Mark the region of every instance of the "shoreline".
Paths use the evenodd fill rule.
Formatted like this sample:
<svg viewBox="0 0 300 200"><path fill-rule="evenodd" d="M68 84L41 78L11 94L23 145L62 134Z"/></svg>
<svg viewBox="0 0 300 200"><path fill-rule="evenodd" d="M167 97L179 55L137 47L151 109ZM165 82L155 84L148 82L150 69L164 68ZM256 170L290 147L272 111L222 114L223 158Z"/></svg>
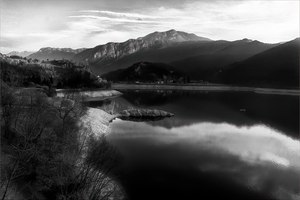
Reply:
<svg viewBox="0 0 300 200"><path fill-rule="evenodd" d="M64 97L68 95L69 94L76 94L83 98L83 101L96 101L103 100L111 98L114 98L119 96L123 94L122 93L116 90L111 89L107 90L99 89L101 90L72 90L62 89L58 89L57 91L56 89L57 95L57 97Z"/></svg>
<svg viewBox="0 0 300 200"><path fill-rule="evenodd" d="M85 128L90 128L92 132L93 133L97 136L106 135L110 133L110 125L113 119L117 118L116 117L115 115L110 114L103 110L99 108L95 108L89 107L88 108L86 115L83 116L80 121Z"/></svg>
<svg viewBox="0 0 300 200"><path fill-rule="evenodd" d="M112 89L115 90L175 90L196 91L210 91L219 92L226 91L247 92L251 92L261 94L268 94L285 95L300 96L300 90L292 89L286 89L266 88L244 87L237 86L215 85L171 85L139 84L112 84Z"/></svg>

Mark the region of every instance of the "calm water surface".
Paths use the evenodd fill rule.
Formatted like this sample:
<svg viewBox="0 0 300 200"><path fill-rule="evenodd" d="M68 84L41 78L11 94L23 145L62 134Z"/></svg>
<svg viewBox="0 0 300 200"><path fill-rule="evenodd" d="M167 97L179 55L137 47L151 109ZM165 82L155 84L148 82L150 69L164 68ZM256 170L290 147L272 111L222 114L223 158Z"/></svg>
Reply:
<svg viewBox="0 0 300 200"><path fill-rule="evenodd" d="M109 140L119 150L123 158L119 167L118 177L128 195L129 200L172 199L263 199L300 200L300 154L299 131L299 97L294 96L269 95L238 92L209 92L143 91L122 91L124 95L115 99L90 103L89 106L118 111L130 108L153 108L160 109L174 113L175 117L158 121L144 122L138 122L115 120L112 124L112 132L109 136Z"/></svg>

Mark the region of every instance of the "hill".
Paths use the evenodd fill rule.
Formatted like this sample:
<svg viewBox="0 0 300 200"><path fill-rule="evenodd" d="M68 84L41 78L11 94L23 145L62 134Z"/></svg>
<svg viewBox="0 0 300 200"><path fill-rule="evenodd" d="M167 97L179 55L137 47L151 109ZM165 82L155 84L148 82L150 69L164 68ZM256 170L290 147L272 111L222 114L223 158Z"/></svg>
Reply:
<svg viewBox="0 0 300 200"><path fill-rule="evenodd" d="M85 50L84 48L80 49L62 48L58 48L44 47L46 48L42 48L38 51L27 56L27 58L29 58L41 60L59 60L64 59L71 60L76 54L81 52L81 51Z"/></svg>
<svg viewBox="0 0 300 200"><path fill-rule="evenodd" d="M256 55L243 61L235 63L227 67L227 69L222 72L218 73L219 81L222 82L237 85L268 87L299 88L299 60L300 50L299 52L300 39L298 38L291 41L280 45Z"/></svg>
<svg viewBox="0 0 300 200"><path fill-rule="evenodd" d="M171 66L167 64L161 63L139 62L125 69L121 69L104 74L103 77L107 79L108 80L116 82L120 81L131 82L151 82L149 83L157 82L161 83L174 82L182 82L187 81L188 77L178 71Z"/></svg>
<svg viewBox="0 0 300 200"><path fill-rule="evenodd" d="M20 51L22 52L15 51L11 51L13 52L9 52L9 53L5 55L10 56L16 56L25 57L30 56L28 55L35 53L31 51Z"/></svg>
<svg viewBox="0 0 300 200"><path fill-rule="evenodd" d="M6 84L13 87L37 87L46 86L49 88L53 87L60 88L95 88L104 87L108 86L106 81L99 79L98 77L91 73L89 69L85 66L77 65L67 60L57 60L40 62L35 60L14 56L9 57L0 53L0 63L1 75L0 79Z"/></svg>

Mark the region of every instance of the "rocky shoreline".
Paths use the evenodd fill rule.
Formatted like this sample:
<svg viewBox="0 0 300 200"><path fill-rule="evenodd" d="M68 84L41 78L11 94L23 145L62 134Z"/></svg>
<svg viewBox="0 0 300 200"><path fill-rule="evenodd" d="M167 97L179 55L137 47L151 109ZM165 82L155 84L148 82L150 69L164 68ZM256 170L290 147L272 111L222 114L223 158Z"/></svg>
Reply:
<svg viewBox="0 0 300 200"><path fill-rule="evenodd" d="M147 121L151 120L152 121L175 116L173 115L175 114L160 110L153 109L155 110L145 109L133 109L121 111L120 113L113 115L110 114L100 109L94 108L89 107L86 114L81 119L81 123L82 123L84 127L91 128L91 131L97 136L106 135L110 133L110 129L109 125L114 119L119 118L123 120L136 121Z"/></svg>

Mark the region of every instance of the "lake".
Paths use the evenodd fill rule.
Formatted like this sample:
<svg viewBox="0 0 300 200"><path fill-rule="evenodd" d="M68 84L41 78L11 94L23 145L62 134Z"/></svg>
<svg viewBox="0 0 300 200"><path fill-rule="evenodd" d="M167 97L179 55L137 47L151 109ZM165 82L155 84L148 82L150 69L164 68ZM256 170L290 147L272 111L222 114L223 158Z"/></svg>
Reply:
<svg viewBox="0 0 300 200"><path fill-rule="evenodd" d="M117 177L124 188L130 200L177 199L268 199L291 200L300 199L300 154L299 131L299 96L294 96L257 94L246 92L213 92L157 90L158 91L126 90L123 95L117 98L87 103L92 107L98 107L115 112L130 108L152 108L164 110L174 113L175 117L154 121L141 122L125 121L118 119L113 121L108 139L122 155L122 160L118 170Z"/></svg>

